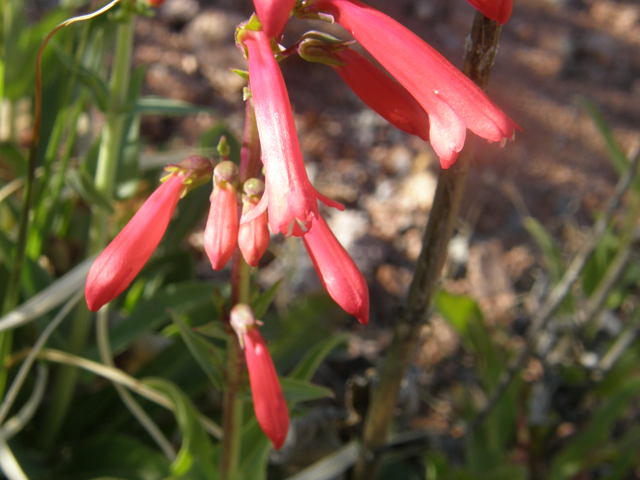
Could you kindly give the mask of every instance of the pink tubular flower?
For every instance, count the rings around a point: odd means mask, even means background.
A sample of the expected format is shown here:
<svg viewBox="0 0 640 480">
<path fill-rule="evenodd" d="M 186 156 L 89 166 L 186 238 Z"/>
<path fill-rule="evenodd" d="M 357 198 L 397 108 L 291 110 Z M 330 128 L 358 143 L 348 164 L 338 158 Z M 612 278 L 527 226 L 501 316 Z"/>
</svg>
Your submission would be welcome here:
<svg viewBox="0 0 640 480">
<path fill-rule="evenodd" d="M 296 0 L 254 0 L 257 15 L 263 26 L 263 30 L 268 37 L 276 37 L 281 34 L 285 27 Z"/>
<path fill-rule="evenodd" d="M 252 220 L 241 225 L 238 232 L 238 246 L 245 260 L 250 266 L 257 267 L 260 260 L 268 248 L 270 237 L 268 229 L 267 215 L 266 211 Z M 250 179 L 244 184 L 243 207 L 243 214 L 248 212 L 254 208 L 259 202 L 260 197 L 264 191 L 264 183 L 257 179 Z"/>
<path fill-rule="evenodd" d="M 253 100 L 264 165 L 266 190 L 259 204 L 240 219 L 242 224 L 250 221 L 258 216 L 268 207 L 269 224 L 273 232 L 280 232 L 286 235 L 302 236 L 307 232 L 313 219 L 318 216 L 317 198 L 330 206 L 343 209 L 343 206 L 319 194 L 312 186 L 306 173 L 293 119 L 289 99 L 282 75 L 272 52 L 270 40 L 263 31 L 250 30 L 248 26 L 238 32 L 238 42 L 246 47 L 248 55 L 251 94 Z"/>
<path fill-rule="evenodd" d="M 509 19 L 511 15 L 513 7 L 513 0 L 466 0 L 487 17 L 497 22 L 501 25 L 505 24 Z"/>
<path fill-rule="evenodd" d="M 276 370 L 264 340 L 258 330 L 254 316 L 249 306 L 243 304 L 239 304 L 233 307 L 230 316 L 230 322 L 244 348 L 256 417 L 262 430 L 271 441 L 276 451 L 282 447 L 286 439 L 289 426 L 289 416 L 286 402 L 284 398 Z"/>
<path fill-rule="evenodd" d="M 204 235 L 204 247 L 214 270 L 221 270 L 231 258 L 236 247 L 238 234 L 238 210 L 236 189 L 234 185 L 238 175 L 238 170 L 234 162 L 226 161 L 217 165 L 214 171 L 214 188 L 211 197 L 211 204 Z"/>
<path fill-rule="evenodd" d="M 320 279 L 331 297 L 348 313 L 353 316 L 362 324 L 367 325 L 369 318 L 369 294 L 368 287 L 364 278 L 349 255 L 336 238 L 322 217 L 318 216 L 314 221 L 310 230 L 302 237 L 303 241 Z"/>
<path fill-rule="evenodd" d="M 303 12 L 329 14 L 355 37 L 381 64 L 385 69 L 399 81 L 428 113 L 430 118 L 430 141 L 444 168 L 451 166 L 455 161 L 464 144 L 467 128 L 486 140 L 500 142 L 513 137 L 518 126 L 507 116 L 472 82 L 436 51 L 408 29 L 386 15 L 355 0 L 314 0 Z"/>
<path fill-rule="evenodd" d="M 342 43 L 337 45 L 323 44 L 322 40 L 317 40 L 311 37 L 302 41 L 298 48 L 300 56 L 309 61 L 316 61 L 329 64 L 341 77 L 358 97 L 369 107 L 397 128 L 410 134 L 418 136 L 425 141 L 429 141 L 429 117 L 425 111 L 405 88 L 379 69 L 363 56 Z"/>
<path fill-rule="evenodd" d="M 105 304 L 112 300 L 125 290 L 140 271 L 158 245 L 166 229 L 174 211 L 183 189 L 183 183 L 184 175 L 174 173 L 152 194 L 124 228 L 99 256 L 93 264 L 89 272 L 85 287 L 85 295 L 88 307 L 93 312 L 97 311 Z"/>
</svg>

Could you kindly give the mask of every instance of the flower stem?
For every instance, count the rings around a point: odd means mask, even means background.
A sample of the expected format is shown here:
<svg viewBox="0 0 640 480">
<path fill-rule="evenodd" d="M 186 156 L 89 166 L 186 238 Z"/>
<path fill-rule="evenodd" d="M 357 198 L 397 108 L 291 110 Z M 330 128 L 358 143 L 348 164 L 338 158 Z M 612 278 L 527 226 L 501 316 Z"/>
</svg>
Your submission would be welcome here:
<svg viewBox="0 0 640 480">
<path fill-rule="evenodd" d="M 354 471 L 353 480 L 368 480 L 374 478 L 379 458 L 377 454 L 385 444 L 401 382 L 410 364 L 423 327 L 428 319 L 427 314 L 444 265 L 449 242 L 453 232 L 464 190 L 470 162 L 473 152 L 473 141 L 469 138 L 456 163 L 448 169 L 441 171 L 432 208 L 423 239 L 422 249 L 419 256 L 405 306 L 401 308 L 395 326 L 393 339 L 386 356 L 379 383 L 371 401 L 365 420 L 361 454 Z M 498 44 L 500 25 L 477 12 L 465 56 L 463 72 L 482 88 L 486 87 Z"/>
<path fill-rule="evenodd" d="M 133 47 L 135 15 L 131 14 L 130 18 L 119 24 L 116 33 L 116 46 L 109 89 L 109 104 L 102 134 L 95 180 L 95 188 L 109 199 L 113 199 L 119 154 L 124 134 L 125 116 L 123 112 L 129 87 L 130 69 Z M 51 447 L 67 414 L 79 371 L 74 366 L 65 366 L 61 369 L 54 391 L 52 403 L 47 413 L 42 439 L 45 447 Z M 90 313 L 86 306 L 81 306 L 71 327 L 67 351 L 75 356 L 85 348 L 91 326 Z M 89 243 L 86 256 L 94 255 L 103 249 L 107 240 L 108 211 L 94 207 L 89 232 Z"/>
<path fill-rule="evenodd" d="M 244 354 L 240 346 L 236 335 L 227 322 L 226 327 L 228 334 L 226 376 L 223 410 L 223 431 L 222 454 L 220 463 L 221 475 L 221 480 L 240 480 L 239 464 L 244 402 L 240 395 L 242 387 L 245 361 Z M 231 306 L 241 303 L 249 304 L 249 287 L 250 269 L 237 248 L 232 259 L 232 283 Z"/>
</svg>

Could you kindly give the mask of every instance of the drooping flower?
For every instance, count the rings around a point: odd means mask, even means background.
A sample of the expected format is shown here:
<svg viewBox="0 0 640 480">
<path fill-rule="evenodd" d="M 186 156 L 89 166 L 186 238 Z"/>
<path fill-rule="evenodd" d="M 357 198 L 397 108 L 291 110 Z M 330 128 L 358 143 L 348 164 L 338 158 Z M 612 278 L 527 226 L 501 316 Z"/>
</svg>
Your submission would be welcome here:
<svg viewBox="0 0 640 480">
<path fill-rule="evenodd" d="M 257 15 L 263 26 L 263 30 L 268 37 L 278 37 L 282 32 L 288 20 L 296 0 L 254 0 Z"/>
<path fill-rule="evenodd" d="M 259 261 L 267 250 L 270 237 L 268 228 L 267 214 L 265 210 L 262 214 L 250 221 L 240 225 L 238 233 L 238 246 L 247 264 L 254 267 L 258 266 Z M 257 179 L 250 179 L 244 183 L 243 206 L 243 214 L 255 208 L 264 192 L 264 182 Z"/>
<path fill-rule="evenodd" d="M 232 308 L 230 315 L 230 324 L 238 336 L 240 343 L 244 349 L 256 417 L 262 430 L 271 441 L 276 450 L 280 449 L 286 440 L 289 426 L 289 416 L 287 406 L 274 365 L 264 340 L 257 327 L 253 312 L 248 305 L 238 304 Z"/>
<path fill-rule="evenodd" d="M 352 259 L 339 242 L 322 217 L 318 216 L 314 220 L 310 230 L 302 237 L 304 244 L 317 272 L 319 277 L 328 293 L 345 311 L 353 316 L 361 323 L 367 325 L 369 318 L 369 294 L 368 287 L 364 278 Z"/>
<path fill-rule="evenodd" d="M 425 141 L 429 141 L 429 117 L 425 111 L 405 88 L 379 69 L 364 57 L 341 42 L 333 43 L 327 35 L 311 32 L 304 35 L 302 40 L 299 44 L 298 51 L 301 57 L 309 61 L 314 61 L 330 65 L 341 77 L 358 97 L 369 107 L 397 128 L 410 134 L 418 136 Z"/>
<path fill-rule="evenodd" d="M 513 7 L 513 0 L 466 0 L 487 17 L 497 22 L 501 25 L 505 24 L 509 19 L 511 15 Z"/>
<path fill-rule="evenodd" d="M 201 185 L 211 174 L 211 163 L 204 157 L 196 155 L 166 168 L 169 174 L 123 229 L 96 259 L 89 272 L 85 286 L 85 296 L 89 309 L 94 312 L 115 298 L 127 288 L 142 268 L 158 245 L 166 229 L 180 198 L 188 189 Z"/>
<path fill-rule="evenodd" d="M 259 204 L 241 218 L 241 223 L 246 223 L 257 217 L 268 207 L 268 216 L 269 224 L 273 232 L 280 232 L 286 235 L 302 236 L 307 232 L 313 219 L 318 216 L 317 198 L 330 206 L 343 209 L 344 207 L 318 193 L 310 183 L 305 169 L 296 131 L 288 95 L 281 72 L 271 49 L 271 41 L 263 31 L 250 29 L 251 22 L 238 30 L 237 39 L 238 43 L 246 48 L 249 66 L 250 86 L 258 129 L 265 172 L 265 192 Z"/>
<path fill-rule="evenodd" d="M 399 81 L 428 113 L 430 120 L 430 141 L 444 168 L 451 166 L 455 161 L 464 144 L 467 127 L 479 136 L 491 141 L 500 142 L 513 137 L 518 126 L 506 115 L 472 82 L 436 51 L 411 31 L 386 15 L 356 0 L 311 0 L 306 7 L 299 11 L 300 15 L 315 14 L 329 15 L 356 38 L 380 63 L 389 73 Z"/>
</svg>

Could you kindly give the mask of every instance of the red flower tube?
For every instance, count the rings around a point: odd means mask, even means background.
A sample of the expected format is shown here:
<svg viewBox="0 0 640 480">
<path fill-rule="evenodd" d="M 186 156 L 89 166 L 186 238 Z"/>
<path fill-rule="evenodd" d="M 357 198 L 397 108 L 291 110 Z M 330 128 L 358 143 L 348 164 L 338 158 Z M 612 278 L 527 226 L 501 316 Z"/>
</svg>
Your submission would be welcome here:
<svg viewBox="0 0 640 480">
<path fill-rule="evenodd" d="M 511 15 L 513 7 L 513 0 L 466 0 L 487 17 L 497 22 L 501 25 L 505 24 L 509 19 Z"/>
<path fill-rule="evenodd" d="M 302 238 L 307 251 L 322 282 L 330 296 L 348 313 L 353 316 L 361 323 L 365 325 L 369 322 L 369 294 L 368 287 L 362 274 L 346 251 L 338 241 L 322 217 L 318 216 L 314 221 L 310 230 Z"/>
<path fill-rule="evenodd" d="M 274 365 L 264 340 L 257 327 L 257 323 L 249 306 L 242 304 L 237 304 L 230 312 L 230 324 L 238 336 L 240 342 L 244 349 L 256 417 L 262 430 L 271 441 L 276 451 L 282 447 L 286 439 L 289 426 L 289 416 L 287 406 Z"/>
<path fill-rule="evenodd" d="M 306 39 L 300 42 L 298 49 L 300 56 L 306 60 L 329 64 L 336 71 L 358 97 L 369 107 L 397 128 L 410 134 L 418 136 L 425 141 L 429 141 L 429 118 L 426 112 L 407 90 L 361 55 L 341 42 L 331 44 L 329 39 L 326 44 L 321 38 L 329 38 L 326 34 L 319 35 L 315 32 L 311 32 Z"/>
<path fill-rule="evenodd" d="M 307 232 L 313 219 L 318 216 L 317 198 L 326 204 L 341 209 L 345 208 L 318 193 L 311 184 L 306 173 L 295 127 L 289 99 L 282 75 L 271 48 L 271 42 L 264 32 L 251 30 L 248 25 L 238 31 L 237 40 L 247 49 L 251 91 L 262 152 L 262 160 L 264 164 L 266 190 L 259 204 L 241 218 L 241 223 L 246 223 L 260 215 L 268 207 L 269 224 L 273 232 L 280 232 L 286 235 L 302 236 Z"/>
<path fill-rule="evenodd" d="M 263 30 L 268 37 L 277 37 L 281 34 L 285 27 L 296 0 L 254 0 L 254 4 L 256 11 L 258 17 L 263 26 Z"/>
<path fill-rule="evenodd" d="M 158 245 L 166 229 L 174 211 L 183 189 L 183 183 L 184 175 L 174 173 L 152 194 L 124 228 L 99 256 L 93 264 L 89 272 L 85 287 L 85 295 L 88 307 L 93 312 L 97 311 L 105 304 L 112 300 L 125 290 L 140 271 Z"/>
<path fill-rule="evenodd" d="M 430 118 L 430 141 L 444 168 L 451 166 L 455 161 L 464 144 L 467 128 L 486 140 L 500 142 L 513 137 L 518 126 L 506 115 L 472 82 L 436 51 L 411 31 L 386 15 L 356 0 L 316 0 L 299 13 L 314 13 L 329 14 L 355 37 L 381 64 L 386 70 L 402 84 L 427 112 Z"/>
</svg>

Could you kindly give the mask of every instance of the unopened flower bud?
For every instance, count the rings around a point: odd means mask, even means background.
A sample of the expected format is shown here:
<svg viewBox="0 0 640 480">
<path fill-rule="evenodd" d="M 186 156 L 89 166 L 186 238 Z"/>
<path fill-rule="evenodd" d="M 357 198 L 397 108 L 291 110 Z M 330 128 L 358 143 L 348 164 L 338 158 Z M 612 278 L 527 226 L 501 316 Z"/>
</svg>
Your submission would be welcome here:
<svg viewBox="0 0 640 480">
<path fill-rule="evenodd" d="M 238 234 L 238 214 L 237 195 L 235 185 L 238 173 L 236 165 L 231 162 L 222 162 L 215 167 L 214 174 L 214 188 L 211 197 L 211 205 L 204 235 L 204 243 L 205 249 L 214 270 L 221 270 L 231 258 L 236 247 Z"/>
<path fill-rule="evenodd" d="M 238 235 L 238 245 L 245 260 L 250 266 L 256 267 L 268 247 L 270 237 L 268 227 L 267 211 L 263 211 L 262 213 L 250 221 L 240 225 Z M 244 183 L 243 205 L 242 212 L 243 215 L 257 206 L 264 192 L 264 182 L 257 179 L 250 179 Z"/>
<path fill-rule="evenodd" d="M 256 417 L 262 430 L 271 441 L 276 450 L 280 449 L 285 442 L 289 426 L 289 418 L 287 406 L 274 365 L 265 342 L 257 327 L 260 323 L 254 316 L 252 311 L 248 305 L 238 304 L 232 308 L 230 315 L 230 322 L 244 346 L 245 355 Z"/>
</svg>

